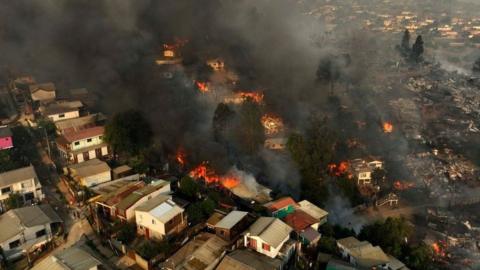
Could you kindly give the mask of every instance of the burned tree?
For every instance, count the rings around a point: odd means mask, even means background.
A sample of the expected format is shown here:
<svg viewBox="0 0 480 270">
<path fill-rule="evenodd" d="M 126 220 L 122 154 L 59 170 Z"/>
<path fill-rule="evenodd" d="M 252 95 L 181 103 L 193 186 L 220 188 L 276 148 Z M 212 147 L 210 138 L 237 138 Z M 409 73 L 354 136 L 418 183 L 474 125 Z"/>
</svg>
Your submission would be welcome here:
<svg viewBox="0 0 480 270">
<path fill-rule="evenodd" d="M 401 50 L 402 54 L 407 55 L 410 51 L 410 37 L 411 39 L 410 33 L 408 29 L 406 29 L 403 35 L 400 47 L 400 52 Z"/>
<path fill-rule="evenodd" d="M 474 63 L 472 69 L 472 71 L 476 73 L 480 73 L 480 56 Z"/>
<path fill-rule="evenodd" d="M 422 58 L 424 51 L 424 43 L 421 35 L 419 35 L 416 40 L 412 47 L 411 56 L 412 60 L 418 63 L 419 62 L 423 59 Z"/>
<path fill-rule="evenodd" d="M 231 125 L 233 119 L 235 115 L 235 113 L 228 105 L 224 103 L 219 103 L 214 113 L 213 122 L 212 124 L 214 140 L 218 142 L 222 142 L 225 141 L 228 131 L 228 129 Z"/>
<path fill-rule="evenodd" d="M 339 66 L 336 62 L 332 57 L 333 56 L 329 56 L 322 59 L 321 59 L 316 72 L 317 80 L 322 83 L 326 83 L 329 84 L 329 89 L 331 95 L 333 92 L 334 85 L 340 78 L 340 70 Z"/>
</svg>

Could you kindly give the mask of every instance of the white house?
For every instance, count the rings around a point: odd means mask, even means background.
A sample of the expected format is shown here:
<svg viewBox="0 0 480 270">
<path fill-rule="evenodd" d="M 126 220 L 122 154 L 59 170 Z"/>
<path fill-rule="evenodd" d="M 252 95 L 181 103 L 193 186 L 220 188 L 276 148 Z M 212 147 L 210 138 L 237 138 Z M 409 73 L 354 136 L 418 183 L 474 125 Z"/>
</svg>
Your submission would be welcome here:
<svg viewBox="0 0 480 270">
<path fill-rule="evenodd" d="M 70 176 L 74 179 L 81 185 L 87 187 L 91 187 L 103 183 L 107 182 L 112 180 L 110 168 L 106 162 L 99 160 L 95 158 L 84 162 L 68 166 L 68 171 Z"/>
<path fill-rule="evenodd" d="M 78 118 L 80 115 L 80 110 L 84 105 L 79 101 L 58 101 L 60 102 L 51 103 L 47 105 L 41 107 L 40 110 L 43 115 L 47 117 L 54 122 L 69 119 Z"/>
<path fill-rule="evenodd" d="M 22 195 L 25 202 L 32 202 L 41 200 L 45 197 L 42 191 L 42 186 L 40 183 L 34 168 L 31 164 L 30 166 L 6 172 L 0 174 L 0 208 L 5 209 L 4 201 L 8 198 L 10 194 L 15 193 Z"/>
<path fill-rule="evenodd" d="M 187 225 L 187 223 L 183 208 L 179 207 L 176 203 L 172 201 L 170 196 L 160 195 L 149 200 L 135 209 L 135 218 L 137 226 L 137 232 L 139 235 L 143 235 L 148 239 L 152 238 L 157 239 L 163 239 L 164 237 L 178 233 L 184 229 Z"/>
<path fill-rule="evenodd" d="M 343 258 L 356 267 L 360 269 L 389 269 L 389 265 L 390 259 L 383 251 L 380 247 L 376 246 L 372 246 L 368 241 L 360 241 L 354 237 L 348 237 L 341 239 L 337 240 L 337 245 L 340 252 Z"/>
<path fill-rule="evenodd" d="M 40 205 L 38 206 L 30 206 L 11 210 L 0 216 L 0 245 L 7 260 L 18 258 L 27 252 L 32 252 L 38 247 L 52 240 L 55 234 L 61 226 L 62 220 L 49 205 Z"/>
<path fill-rule="evenodd" d="M 383 162 L 377 159 L 371 158 L 367 158 L 369 159 L 355 159 L 350 161 L 350 163 L 349 170 L 351 174 L 357 178 L 358 184 L 358 185 L 362 185 L 371 184 L 372 180 L 372 174 L 375 169 L 382 169 L 383 167 Z"/>
<path fill-rule="evenodd" d="M 71 163 L 80 163 L 90 159 L 103 157 L 108 155 L 108 145 L 103 141 L 104 131 L 104 127 L 97 126 L 95 127 L 87 128 L 79 131 L 65 134 L 57 138 L 56 141 L 58 148 L 64 159 Z"/>
<path fill-rule="evenodd" d="M 272 258 L 276 258 L 279 254 L 282 247 L 290 238 L 290 233 L 292 232 L 292 228 L 288 225 L 277 218 L 271 217 L 260 217 L 255 223 L 251 225 L 249 229 L 245 232 L 244 239 L 244 245 L 249 248 Z"/>
<path fill-rule="evenodd" d="M 125 198 L 118 203 L 115 207 L 118 218 L 128 221 L 135 221 L 135 209 L 139 206 L 151 199 L 156 197 L 159 195 L 166 195 L 170 194 L 171 190 L 170 182 L 163 180 L 156 180 L 150 184 L 140 189 L 133 192 Z"/>
</svg>

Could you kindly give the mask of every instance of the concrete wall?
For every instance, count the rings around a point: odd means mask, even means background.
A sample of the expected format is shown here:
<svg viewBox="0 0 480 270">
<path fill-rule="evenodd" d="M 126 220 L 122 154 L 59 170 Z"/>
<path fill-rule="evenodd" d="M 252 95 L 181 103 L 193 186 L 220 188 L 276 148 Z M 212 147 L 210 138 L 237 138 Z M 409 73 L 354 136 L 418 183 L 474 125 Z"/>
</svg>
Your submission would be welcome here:
<svg viewBox="0 0 480 270">
<path fill-rule="evenodd" d="M 88 177 L 80 178 L 80 184 L 87 187 L 91 187 L 96 185 L 110 181 L 111 181 L 111 173 L 110 171 L 106 171 L 99 174 L 93 175 Z"/>
<path fill-rule="evenodd" d="M 78 109 L 77 111 L 75 111 L 63 113 L 48 115 L 48 119 L 49 118 L 54 122 L 56 122 L 62 120 L 77 118 L 80 116 L 79 113 Z M 62 116 L 63 114 L 63 118 Z"/>
</svg>

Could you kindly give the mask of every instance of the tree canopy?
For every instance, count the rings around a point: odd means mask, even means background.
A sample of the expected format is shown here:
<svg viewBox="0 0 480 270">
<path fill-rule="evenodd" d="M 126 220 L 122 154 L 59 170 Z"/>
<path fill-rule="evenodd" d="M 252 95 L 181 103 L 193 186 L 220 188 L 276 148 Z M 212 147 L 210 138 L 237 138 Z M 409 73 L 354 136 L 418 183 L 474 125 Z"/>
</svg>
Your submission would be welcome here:
<svg viewBox="0 0 480 270">
<path fill-rule="evenodd" d="M 410 52 L 410 37 L 411 39 L 410 33 L 408 29 L 407 28 L 404 32 L 401 43 L 401 51 L 405 53 Z"/>
<path fill-rule="evenodd" d="M 181 178 L 180 183 L 179 190 L 180 188 L 180 193 L 190 198 L 196 198 L 199 191 L 199 184 L 189 176 L 183 176 L 185 177 Z"/>
<path fill-rule="evenodd" d="M 261 122 L 262 110 L 259 104 L 248 98 L 245 102 L 243 102 L 240 108 L 238 117 L 239 117 L 238 125 L 235 131 L 237 135 L 237 139 L 238 145 L 239 150 L 250 154 L 255 153 L 258 149 L 260 145 L 262 145 L 265 139 L 265 133 L 264 128 Z"/>
<path fill-rule="evenodd" d="M 153 136 L 152 128 L 141 112 L 136 110 L 128 110 L 114 115 L 113 119 L 106 125 L 104 138 L 110 145 L 113 148 L 114 154 L 121 153 L 125 153 L 131 155 L 137 155 L 143 150 L 147 148 L 152 144 Z"/>
<path fill-rule="evenodd" d="M 421 35 L 417 36 L 416 40 L 412 47 L 411 55 L 413 60 L 417 62 L 421 61 L 423 53 L 424 53 L 424 43 Z"/>
</svg>

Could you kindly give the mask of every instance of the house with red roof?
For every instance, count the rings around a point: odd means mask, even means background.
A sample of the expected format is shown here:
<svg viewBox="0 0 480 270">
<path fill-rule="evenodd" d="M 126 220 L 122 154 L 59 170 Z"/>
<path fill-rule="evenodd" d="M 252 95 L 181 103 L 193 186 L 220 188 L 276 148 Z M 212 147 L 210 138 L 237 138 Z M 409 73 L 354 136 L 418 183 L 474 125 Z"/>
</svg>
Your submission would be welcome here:
<svg viewBox="0 0 480 270">
<path fill-rule="evenodd" d="M 56 139 L 56 142 L 59 150 L 64 159 L 69 163 L 80 163 L 91 159 L 104 157 L 109 154 L 109 149 L 107 144 L 103 141 L 104 131 L 104 127 L 100 126 L 95 126 L 78 131 L 64 134 Z"/>
<path fill-rule="evenodd" d="M 11 131 L 9 127 L 7 126 L 0 126 L 0 151 L 3 150 L 8 149 L 13 147 L 13 136 Z"/>
<path fill-rule="evenodd" d="M 294 199 L 290 197 L 284 197 L 274 201 L 264 204 L 264 206 L 269 214 L 274 217 L 280 218 L 281 219 L 294 212 L 297 205 Z"/>
</svg>

